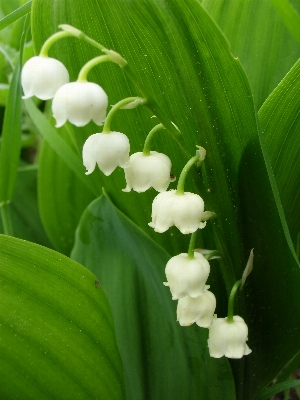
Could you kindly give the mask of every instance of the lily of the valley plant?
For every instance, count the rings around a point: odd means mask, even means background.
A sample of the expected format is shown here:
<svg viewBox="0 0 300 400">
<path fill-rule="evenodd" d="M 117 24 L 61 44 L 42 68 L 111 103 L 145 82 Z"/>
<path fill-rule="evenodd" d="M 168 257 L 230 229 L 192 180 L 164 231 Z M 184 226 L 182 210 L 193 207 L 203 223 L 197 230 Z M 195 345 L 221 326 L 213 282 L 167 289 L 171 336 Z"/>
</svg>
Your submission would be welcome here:
<svg viewBox="0 0 300 400">
<path fill-rule="evenodd" d="M 247 2 L 195 0 L 165 2 L 130 0 L 103 0 L 100 4 L 86 0 L 76 4 L 70 0 L 33 0 L 2 21 L 3 26 L 30 12 L 31 19 L 20 20 L 18 47 L 14 49 L 12 39 L 1 45 L 0 78 L 5 80 L 0 89 L 0 102 L 5 109 L 0 154 L 0 210 L 4 235 L 0 237 L 0 348 L 2 361 L 0 399 L 93 399 L 168 400 L 197 399 L 252 400 L 267 399 L 283 388 L 295 386 L 297 382 L 285 381 L 298 365 L 299 341 L 299 220 L 299 113 L 300 67 L 293 57 L 300 54 L 297 29 L 300 18 L 290 3 L 279 5 L 273 0 Z M 272 23 L 261 24 L 261 9 L 268 11 Z M 266 52 L 265 59 L 257 56 L 262 48 Z M 268 49 L 277 46 L 272 58 Z M 33 193 L 37 181 L 39 194 Z"/>
</svg>

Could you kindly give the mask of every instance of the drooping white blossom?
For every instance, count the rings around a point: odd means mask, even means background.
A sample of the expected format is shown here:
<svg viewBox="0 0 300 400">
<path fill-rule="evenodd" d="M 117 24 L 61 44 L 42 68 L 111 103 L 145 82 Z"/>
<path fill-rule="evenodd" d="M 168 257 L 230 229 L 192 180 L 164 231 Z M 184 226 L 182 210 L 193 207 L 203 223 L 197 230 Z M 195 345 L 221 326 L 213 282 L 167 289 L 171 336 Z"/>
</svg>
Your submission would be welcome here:
<svg viewBox="0 0 300 400">
<path fill-rule="evenodd" d="M 43 100 L 47 100 L 53 98 L 58 89 L 69 82 L 69 75 L 65 66 L 59 61 L 53 58 L 41 56 L 36 56 L 31 58 L 24 64 L 21 75 L 21 82 L 24 93 L 23 99 L 26 99 L 35 96 Z"/>
<path fill-rule="evenodd" d="M 124 168 L 129 164 L 129 158 L 130 144 L 127 136 L 119 132 L 111 132 L 109 133 L 97 133 L 90 136 L 86 141 L 83 147 L 82 153 L 83 159 L 83 163 L 87 170 L 86 174 L 89 174 L 93 172 L 97 164 L 102 172 L 107 176 L 111 174 L 117 166 Z"/>
<path fill-rule="evenodd" d="M 144 192 L 152 187 L 159 192 L 166 191 L 170 182 L 171 160 L 165 154 L 154 151 L 151 151 L 149 155 L 144 155 L 143 152 L 137 152 L 130 156 L 130 164 L 124 169 L 127 186 L 123 191 L 128 192 L 132 189 L 138 192 Z"/>
<path fill-rule="evenodd" d="M 165 269 L 166 276 L 168 282 L 164 285 L 169 286 L 172 294 L 172 299 L 176 300 L 186 296 L 189 296 L 194 298 L 202 295 L 205 289 L 205 284 L 210 272 L 210 267 L 209 262 L 205 259 L 203 255 L 195 252 L 193 260 L 189 258 L 187 253 L 183 253 L 171 258 L 168 262 Z"/>
<path fill-rule="evenodd" d="M 251 353 L 251 350 L 246 343 L 248 336 L 248 328 L 244 320 L 239 316 L 233 316 L 233 322 L 229 323 L 226 318 L 220 318 L 214 319 L 211 327 L 209 331 L 208 347 L 209 347 L 210 356 L 215 358 L 219 358 L 223 356 L 236 359 L 240 358 Z"/>
<path fill-rule="evenodd" d="M 181 326 L 189 326 L 195 323 L 200 327 L 207 328 L 211 327 L 216 306 L 216 299 L 213 293 L 207 290 L 205 290 L 201 295 L 195 298 L 188 296 L 183 297 L 178 300 L 177 313 L 177 319 Z M 210 286 L 206 286 L 207 288 Z"/>
<path fill-rule="evenodd" d="M 203 222 L 204 214 L 204 201 L 199 195 L 185 191 L 184 194 L 177 194 L 175 189 L 170 191 L 159 193 L 155 198 L 152 204 L 152 222 L 148 224 L 157 232 L 161 233 L 165 232 L 168 228 L 174 225 L 184 234 L 194 233 L 197 229 L 206 227 L 206 222 Z"/>
<path fill-rule="evenodd" d="M 72 82 L 62 86 L 56 93 L 53 99 L 52 107 L 53 115 L 56 120 L 56 127 L 61 127 L 68 120 L 76 126 L 81 127 L 93 120 L 97 125 L 102 125 L 106 117 L 106 111 L 108 104 L 108 99 L 104 90 L 98 85 L 94 83 L 85 81 L 83 82 L 78 81 L 76 82 Z"/>
</svg>

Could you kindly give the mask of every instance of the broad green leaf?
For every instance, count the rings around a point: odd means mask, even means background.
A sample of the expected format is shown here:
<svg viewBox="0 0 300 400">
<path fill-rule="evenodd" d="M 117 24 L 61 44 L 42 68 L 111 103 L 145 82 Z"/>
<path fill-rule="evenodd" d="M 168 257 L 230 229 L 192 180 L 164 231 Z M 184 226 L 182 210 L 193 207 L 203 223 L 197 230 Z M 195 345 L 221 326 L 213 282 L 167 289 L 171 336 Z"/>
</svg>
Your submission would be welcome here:
<svg viewBox="0 0 300 400">
<path fill-rule="evenodd" d="M 108 302 L 101 286 L 95 287 L 95 276 L 79 264 L 60 254 L 32 243 L 0 235 L 0 304 L 0 352 L 1 356 L 0 373 L 1 378 L 0 397 L 7 400 L 18 399 L 87 399 L 123 399 L 123 380 L 121 363 L 116 343 L 113 320 Z"/>
<path fill-rule="evenodd" d="M 295 36 L 275 9 L 273 3 L 281 4 L 280 8 L 284 5 L 286 13 L 288 11 L 285 3 L 288 3 L 290 8 L 292 7 L 288 1 L 274 0 L 203 0 L 202 5 L 219 26 L 229 41 L 232 53 L 240 59 L 249 79 L 255 102 L 256 107 L 258 110 L 268 96 L 298 59 L 300 55 L 300 46 L 299 42 L 295 40 Z M 293 19 L 288 22 L 293 25 L 295 31 L 295 18 L 298 18 L 293 10 Z M 292 1 L 294 4 L 299 6 L 299 2 Z"/>
<path fill-rule="evenodd" d="M 24 16 L 30 12 L 31 8 L 31 1 L 28 2 L 12 12 L 8 15 L 0 20 L 0 31 L 13 23 Z"/>
<path fill-rule="evenodd" d="M 300 65 L 299 60 L 295 65 L 264 103 L 259 112 L 260 123 L 264 134 L 279 191 L 282 204 L 292 238 L 297 247 L 297 235 L 300 229 L 299 200 L 299 177 L 300 166 L 299 161 L 299 104 L 297 93 L 299 89 L 300 79 L 299 71 Z M 285 367 L 279 378 L 281 382 L 286 379 L 296 369 L 299 364 L 299 354 Z"/>
<path fill-rule="evenodd" d="M 78 6 L 69 0 L 62 0 L 54 4 L 49 0 L 34 0 L 32 17 L 33 37 L 37 51 L 48 36 L 54 32 L 60 23 L 70 23 L 105 45 L 121 53 L 127 60 L 145 87 L 164 111 L 183 133 L 185 151 L 194 156 L 196 144 L 204 146 L 208 152 L 201 174 L 195 171 L 186 182 L 186 190 L 199 193 L 204 197 L 207 210 L 215 211 L 218 217 L 203 230 L 203 247 L 222 251 L 221 268 L 216 271 L 220 282 L 223 278 L 228 292 L 236 278 L 240 278 L 251 248 L 255 249 L 254 269 L 235 311 L 245 318 L 250 327 L 249 342 L 253 352 L 243 360 L 234 362 L 238 399 L 253 399 L 255 393 L 269 384 L 282 368 L 299 350 L 299 294 L 300 274 L 262 134 L 258 130 L 252 95 L 247 78 L 239 62 L 230 53 L 226 39 L 196 0 L 175 0 L 165 3 L 148 0 L 105 0 L 98 2 L 83 0 Z M 163 235 L 155 234 L 147 225 L 150 219 L 153 190 L 143 195 L 120 193 L 125 184 L 123 176 L 118 171 L 102 182 L 117 206 L 173 255 L 187 250 L 188 238 L 173 230 Z M 131 141 L 131 152 L 140 151 L 146 134 L 155 123 L 147 110 L 123 110 L 114 122 L 113 129 L 127 133 Z M 132 84 L 115 65 L 107 65 L 94 69 L 89 78 L 102 85 L 108 93 L 111 105 L 124 97 L 139 94 Z M 70 38 L 56 44 L 52 54 L 64 62 L 74 80 L 82 64 L 98 53 L 87 45 Z M 178 176 L 186 160 L 176 142 L 163 133 L 153 144 L 153 149 L 167 153 L 172 159 L 174 173 Z M 218 302 L 227 304 L 224 296 Z M 286 304 L 286 308 L 278 307 L 278 303 Z M 284 295 L 289 291 L 289 299 Z"/>
<path fill-rule="evenodd" d="M 299 30 L 300 19 L 299 15 L 294 8 L 291 3 L 287 0 L 271 0 L 272 3 L 278 13 L 288 29 L 296 41 L 300 44 L 300 28 Z"/>
<path fill-rule="evenodd" d="M 300 103 L 298 94 L 300 87 L 300 60 L 295 65 L 268 98 L 259 111 L 259 118 L 261 126 L 265 139 L 279 191 L 282 204 L 292 238 L 296 243 L 296 237 L 300 229 L 300 190 L 299 186 L 300 174 L 300 150 L 299 145 L 300 141 L 300 120 L 299 111 Z"/>
<path fill-rule="evenodd" d="M 113 206 L 107 197 L 103 195 L 88 207 L 83 216 L 76 234 L 76 241 L 71 257 L 78 260 L 96 275 L 108 296 L 116 326 L 117 338 L 123 364 L 127 399 L 135 400 L 152 399 L 176 400 L 205 398 L 213 400 L 222 399 L 235 400 L 234 385 L 229 364 L 226 359 L 217 360 L 209 357 L 207 346 L 207 329 L 194 326 L 182 328 L 176 321 L 176 302 L 171 300 L 170 290 L 161 283 L 165 280 L 164 269 L 170 256 Z"/>
<path fill-rule="evenodd" d="M 46 231 L 56 249 L 65 254 L 69 255 L 74 243 L 74 233 L 82 213 L 87 206 L 95 197 L 95 196 L 74 173 L 69 168 L 63 159 L 57 156 L 55 152 L 45 140 L 42 146 L 39 158 L 38 193 L 40 214 Z M 64 139 L 68 141 L 67 130 L 61 130 Z M 82 175 L 85 179 L 86 177 L 82 171 Z"/>
</svg>

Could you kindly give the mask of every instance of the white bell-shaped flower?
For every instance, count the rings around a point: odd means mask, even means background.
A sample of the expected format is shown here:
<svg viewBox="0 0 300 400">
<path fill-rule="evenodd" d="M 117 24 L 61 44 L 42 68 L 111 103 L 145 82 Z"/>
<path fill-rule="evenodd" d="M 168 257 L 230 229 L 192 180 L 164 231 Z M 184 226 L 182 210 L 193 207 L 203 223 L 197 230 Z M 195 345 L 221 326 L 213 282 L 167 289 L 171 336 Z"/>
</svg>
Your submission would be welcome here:
<svg viewBox="0 0 300 400">
<path fill-rule="evenodd" d="M 61 127 L 68 120 L 76 126 L 81 127 L 93 120 L 98 125 L 102 125 L 106 117 L 106 111 L 108 104 L 108 99 L 104 90 L 98 85 L 94 83 L 85 81 L 81 82 L 77 81 L 78 82 L 72 82 L 62 86 L 56 93 L 53 99 L 52 107 L 53 115 L 56 120 L 56 127 Z"/>
<path fill-rule="evenodd" d="M 86 174 L 89 174 L 93 172 L 97 164 L 102 172 L 107 176 L 111 174 L 117 166 L 124 168 L 129 164 L 129 157 L 130 145 L 128 137 L 122 133 L 118 132 L 111 132 L 109 133 L 97 133 L 90 136 L 86 141 L 83 147 L 82 153 L 83 159 L 83 163 L 87 170 Z"/>
<path fill-rule="evenodd" d="M 41 56 L 36 56 L 31 58 L 24 64 L 21 75 L 21 82 L 24 93 L 23 99 L 26 99 L 30 97 L 35 96 L 43 100 L 47 100 L 53 98 L 58 89 L 69 82 L 69 75 L 65 66 L 59 61 L 53 58 Z"/>
<path fill-rule="evenodd" d="M 190 259 L 187 253 L 182 253 L 171 258 L 166 265 L 165 271 L 168 283 L 163 283 L 170 288 L 172 295 L 172 299 L 176 300 L 186 296 L 189 296 L 194 298 L 202 295 L 205 289 L 205 284 L 210 272 L 210 267 L 209 263 L 201 253 L 194 253 L 194 258 Z"/>
<path fill-rule="evenodd" d="M 188 192 L 178 195 L 175 190 L 170 190 L 170 191 L 159 193 L 155 198 L 152 204 L 152 222 L 148 224 L 157 232 L 161 233 L 165 232 L 168 228 L 174 225 L 184 234 L 194 233 L 197 229 L 206 227 L 206 222 L 202 222 L 204 211 L 204 201 L 199 195 Z"/>
<path fill-rule="evenodd" d="M 165 154 L 154 151 L 150 151 L 150 155 L 145 155 L 141 151 L 130 156 L 130 164 L 124 169 L 127 186 L 123 191 L 128 192 L 132 189 L 138 192 L 144 192 L 151 187 L 160 192 L 166 191 L 170 182 L 171 160 Z"/>
<path fill-rule="evenodd" d="M 200 297 L 193 298 L 189 296 L 186 296 L 178 300 L 177 313 L 177 319 L 181 326 L 189 326 L 195 323 L 200 327 L 207 328 L 211 327 L 216 306 L 216 299 L 213 293 L 207 290 L 206 289 Z"/>
<path fill-rule="evenodd" d="M 246 343 L 248 336 L 248 328 L 246 324 L 243 319 L 239 316 L 233 316 L 233 322 L 229 323 L 226 318 L 218 318 L 214 320 L 211 327 L 209 331 L 208 347 L 209 347 L 210 356 L 215 358 L 219 358 L 223 356 L 236 359 L 240 358 L 251 353 L 251 350 Z"/>
</svg>

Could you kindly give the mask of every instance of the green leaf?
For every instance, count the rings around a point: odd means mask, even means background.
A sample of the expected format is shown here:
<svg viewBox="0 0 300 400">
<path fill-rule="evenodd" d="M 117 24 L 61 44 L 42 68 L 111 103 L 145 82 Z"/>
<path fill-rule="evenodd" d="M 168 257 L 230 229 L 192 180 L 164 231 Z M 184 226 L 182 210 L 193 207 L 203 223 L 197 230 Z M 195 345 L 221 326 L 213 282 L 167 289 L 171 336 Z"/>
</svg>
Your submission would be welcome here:
<svg viewBox="0 0 300 400">
<path fill-rule="evenodd" d="M 215 1 L 207 0 L 203 0 L 202 5 L 219 26 L 229 41 L 231 50 L 234 55 L 239 57 L 249 79 L 256 107 L 258 110 L 268 96 L 298 59 L 300 51 L 299 41 L 295 40 L 295 34 L 290 34 L 292 24 L 294 33 L 297 28 L 296 24 L 296 12 L 292 8 L 288 1 L 274 0 L 238 0 L 219 0 Z M 288 18 L 292 17 L 288 25 L 276 11 L 272 1 L 289 13 Z M 296 5 L 298 1 L 292 1 Z"/>
<path fill-rule="evenodd" d="M 87 206 L 95 197 L 91 190 L 87 190 L 86 186 L 66 164 L 64 160 L 58 156 L 46 141 L 42 144 L 39 160 L 38 191 L 39 208 L 42 221 L 48 235 L 56 249 L 64 254 L 69 255 L 74 243 L 74 233 L 82 213 Z M 66 130 L 61 130 L 64 139 L 68 140 L 67 134 Z M 87 177 L 82 174 L 85 179 Z"/>
<path fill-rule="evenodd" d="M 117 338 L 123 363 L 127 398 L 132 400 L 143 399 L 155 400 L 160 399 L 168 400 L 197 399 L 202 398 L 214 400 L 219 398 L 231 400 L 235 399 L 234 386 L 229 365 L 226 359 L 217 360 L 209 357 L 207 346 L 207 330 L 196 326 L 182 328 L 176 321 L 176 302 L 172 301 L 170 291 L 161 283 L 165 280 L 164 269 L 170 256 L 113 206 L 106 196 L 102 196 L 90 205 L 84 213 L 76 234 L 76 242 L 71 256 L 82 263 L 96 275 L 107 293 L 116 325 Z"/>
<path fill-rule="evenodd" d="M 32 1 L 29 1 L 29 2 L 23 5 L 5 17 L 0 20 L 0 31 L 2 30 L 16 21 L 26 15 L 30 12 L 31 8 Z"/>
<path fill-rule="evenodd" d="M 13 73 L 8 95 L 3 124 L 0 154 L 0 202 L 2 221 L 5 233 L 12 234 L 12 228 L 9 213 L 9 208 L 8 204 L 12 199 L 17 173 L 21 143 L 21 115 L 22 111 L 21 104 L 21 86 L 20 77 L 22 62 L 22 57 L 26 34 L 29 24 L 29 20 L 26 18 L 24 25 L 23 33 L 21 38 L 19 58 Z"/>
<path fill-rule="evenodd" d="M 21 141 L 21 93 L 20 74 L 22 62 L 22 50 L 19 55 L 19 59 L 14 70 L 12 79 L 8 95 L 8 103 L 6 107 L 3 125 L 0 158 L 0 202 L 6 202 L 11 200 L 18 167 Z M 24 29 L 21 48 L 23 49 L 27 27 L 24 25 Z"/>
<path fill-rule="evenodd" d="M 161 2 L 150 0 L 102 0 L 101 3 L 84 0 L 78 6 L 69 0 L 64 0 L 54 4 L 49 0 L 33 0 L 33 38 L 37 50 L 60 23 L 72 24 L 103 44 L 121 53 L 144 84 L 145 88 L 184 135 L 184 151 L 194 156 L 196 144 L 204 146 L 208 152 L 201 174 L 194 169 L 186 184 L 186 190 L 200 194 L 204 198 L 207 210 L 214 211 L 219 217 L 202 230 L 201 247 L 219 250 L 223 255 L 220 268 L 215 270 L 217 294 L 223 317 L 227 300 L 220 288 L 224 280 L 226 291 L 230 290 L 235 280 L 240 278 L 250 251 L 254 247 L 254 269 L 236 307 L 236 313 L 243 316 L 249 325 L 249 344 L 252 354 L 231 364 L 235 372 L 237 397 L 244 400 L 253 398 L 256 392 L 267 386 L 293 356 L 299 351 L 300 320 L 299 295 L 300 274 L 263 136 L 257 127 L 257 118 L 248 81 L 239 61 L 232 56 L 225 38 L 196 0 Z M 120 189 L 126 186 L 123 177 L 118 170 L 110 178 L 102 181 L 117 207 L 127 215 L 173 255 L 187 251 L 188 238 L 174 229 L 161 235 L 155 233 L 146 225 L 150 221 L 151 203 L 155 194 L 151 190 L 143 195 L 122 193 Z M 131 152 L 140 151 L 147 132 L 158 122 L 151 120 L 147 110 L 123 110 L 115 120 L 113 128 L 129 135 L 131 143 Z M 138 94 L 133 85 L 115 65 L 104 65 L 91 72 L 90 79 L 102 85 L 109 95 L 111 105 L 122 98 Z M 57 43 L 53 53 L 70 69 L 71 77 L 75 79 L 80 67 L 89 59 L 99 53 L 73 38 L 69 38 Z M 156 138 L 153 149 L 167 153 L 172 159 L 174 173 L 178 176 L 186 161 L 180 148 L 170 135 L 162 135 Z M 45 30 L 39 30 L 42 23 Z M 288 66 L 290 58 L 286 57 Z"/>
<path fill-rule="evenodd" d="M 300 44 L 300 30 L 299 28 L 300 18 L 298 14 L 291 4 L 288 0 L 271 0 L 272 3 L 278 13 L 288 29 L 296 41 Z"/>
<path fill-rule="evenodd" d="M 9 85 L 7 84 L 0 84 L 0 106 L 4 106 L 6 105 L 9 91 Z"/>
<path fill-rule="evenodd" d="M 292 380 L 282 383 L 272 385 L 270 388 L 263 390 L 265 391 L 260 392 L 256 400 L 267 400 L 271 397 L 282 391 L 296 386 L 300 386 L 300 381 L 299 379 L 297 380 Z"/>
<path fill-rule="evenodd" d="M 56 252 L 28 242 L 0 235 L 0 282 L 1 288 L 0 305 L 0 347 L 1 359 L 0 372 L 1 380 L 0 397 L 9 400 L 18 398 L 35 399 L 123 399 L 123 387 L 122 367 L 116 344 L 113 320 L 107 299 L 101 287 L 95 287 L 95 276 L 79 264 Z"/>
<path fill-rule="evenodd" d="M 300 119 L 299 112 L 300 102 L 298 94 L 300 87 L 300 60 L 295 65 L 268 98 L 259 111 L 259 116 L 260 122 L 264 135 L 281 199 L 282 204 L 292 238 L 296 243 L 296 237 L 300 229 L 300 208 L 299 210 L 300 196 L 299 184 L 300 176 L 300 152 L 299 148 L 300 132 Z"/>
</svg>

